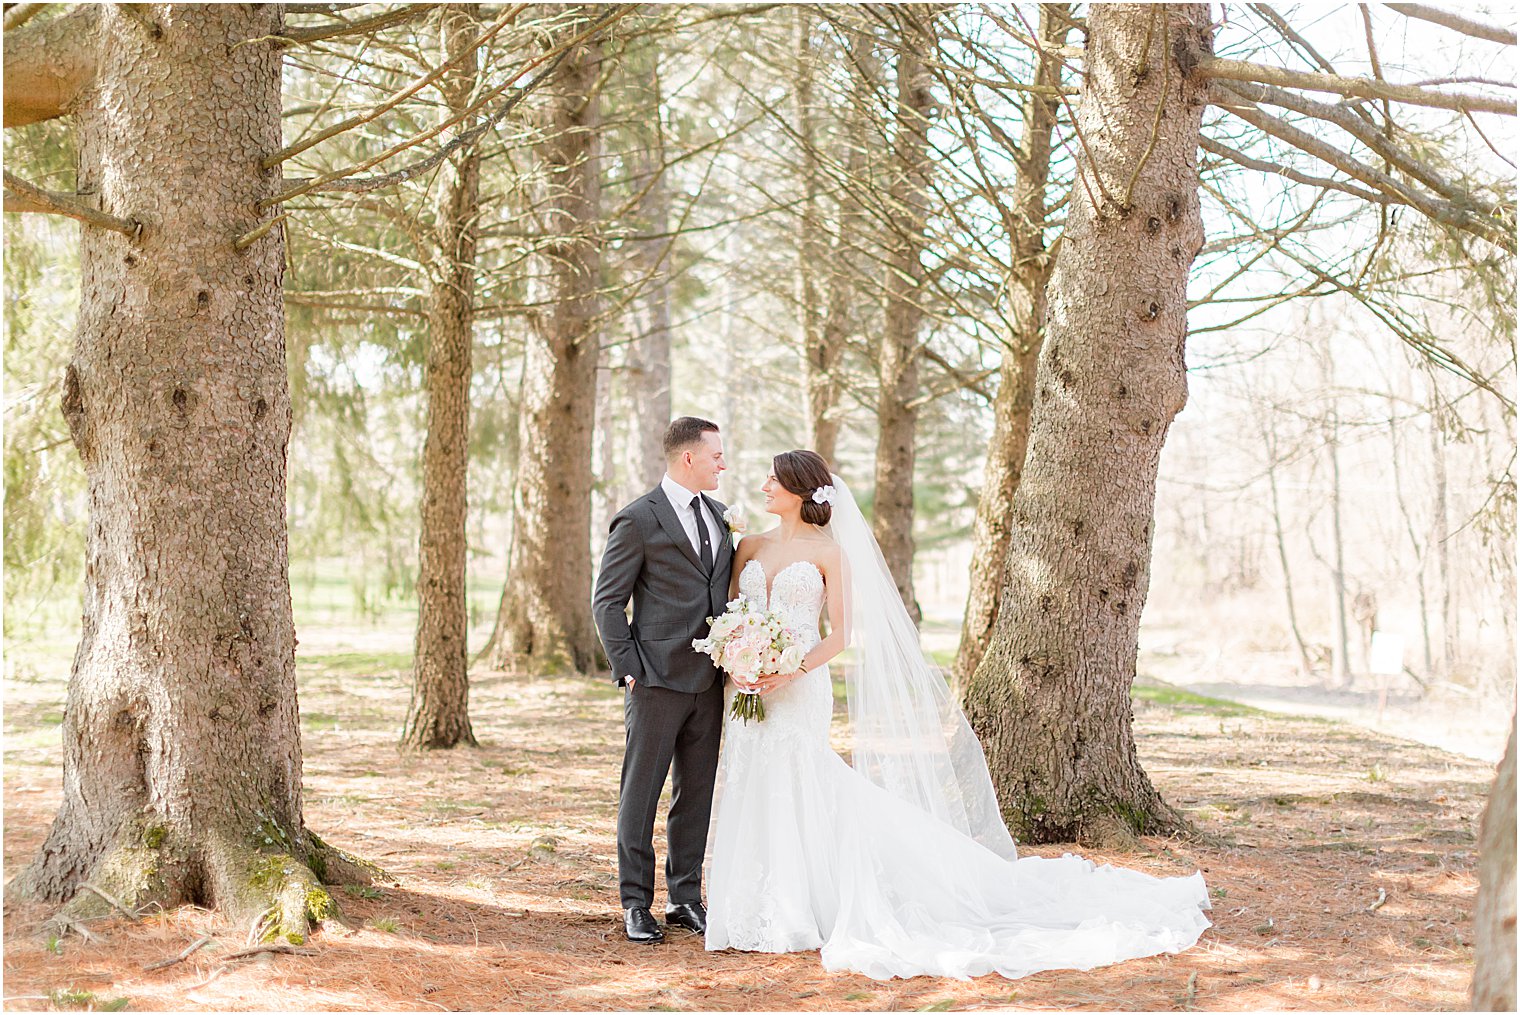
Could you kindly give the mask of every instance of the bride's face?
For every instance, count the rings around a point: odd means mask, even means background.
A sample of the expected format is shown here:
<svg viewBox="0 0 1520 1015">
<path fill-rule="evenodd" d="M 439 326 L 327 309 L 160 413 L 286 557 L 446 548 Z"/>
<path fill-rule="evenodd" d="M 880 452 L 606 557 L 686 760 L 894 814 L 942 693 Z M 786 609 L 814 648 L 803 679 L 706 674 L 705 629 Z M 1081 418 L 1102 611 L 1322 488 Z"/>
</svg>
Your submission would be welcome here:
<svg viewBox="0 0 1520 1015">
<path fill-rule="evenodd" d="M 792 493 L 779 483 L 772 472 L 761 488 L 764 495 L 764 511 L 775 514 L 784 514 L 799 510 L 803 499 L 798 495 Z"/>
</svg>

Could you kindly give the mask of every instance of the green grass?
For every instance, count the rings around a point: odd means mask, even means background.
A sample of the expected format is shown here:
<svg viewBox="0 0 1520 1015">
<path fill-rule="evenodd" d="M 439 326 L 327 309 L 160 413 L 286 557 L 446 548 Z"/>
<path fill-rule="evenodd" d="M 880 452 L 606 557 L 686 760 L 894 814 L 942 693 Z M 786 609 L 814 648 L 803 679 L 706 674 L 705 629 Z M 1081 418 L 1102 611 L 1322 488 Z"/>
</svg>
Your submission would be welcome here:
<svg viewBox="0 0 1520 1015">
<path fill-rule="evenodd" d="M 371 899 L 379 899 L 384 897 L 383 891 L 372 886 L 355 884 L 344 884 L 343 891 L 354 898 Z"/>
<path fill-rule="evenodd" d="M 71 988 L 60 988 L 49 992 L 48 999 L 55 1008 L 85 1008 L 90 1010 L 115 1012 L 128 1010 L 130 998 L 122 997 L 109 1000 L 99 1000 L 97 995 L 93 992 Z"/>
<path fill-rule="evenodd" d="M 1227 717 L 1252 716 L 1267 716 L 1268 712 L 1227 700 L 1197 694 L 1175 686 L 1141 681 L 1137 680 L 1131 689 L 1132 699 L 1170 708 L 1175 711 L 1209 714 Z"/>
<path fill-rule="evenodd" d="M 298 669 L 309 674 L 363 676 L 384 672 L 405 672 L 411 670 L 413 657 L 411 652 L 341 652 L 298 657 Z"/>
<path fill-rule="evenodd" d="M 947 672 L 953 669 L 958 650 L 950 648 L 930 649 L 926 654 L 932 664 Z"/>
</svg>

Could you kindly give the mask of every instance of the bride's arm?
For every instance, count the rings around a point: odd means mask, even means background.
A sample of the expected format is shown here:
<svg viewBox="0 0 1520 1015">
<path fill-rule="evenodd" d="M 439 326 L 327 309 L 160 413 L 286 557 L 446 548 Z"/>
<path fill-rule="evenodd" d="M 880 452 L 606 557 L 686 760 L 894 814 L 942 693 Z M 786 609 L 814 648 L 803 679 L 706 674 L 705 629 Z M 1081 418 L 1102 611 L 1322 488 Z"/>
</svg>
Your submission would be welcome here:
<svg viewBox="0 0 1520 1015">
<path fill-rule="evenodd" d="M 797 677 L 827 664 L 850 644 L 848 586 L 838 544 L 832 546 L 820 564 L 825 580 L 830 633 L 807 652 Z"/>
</svg>

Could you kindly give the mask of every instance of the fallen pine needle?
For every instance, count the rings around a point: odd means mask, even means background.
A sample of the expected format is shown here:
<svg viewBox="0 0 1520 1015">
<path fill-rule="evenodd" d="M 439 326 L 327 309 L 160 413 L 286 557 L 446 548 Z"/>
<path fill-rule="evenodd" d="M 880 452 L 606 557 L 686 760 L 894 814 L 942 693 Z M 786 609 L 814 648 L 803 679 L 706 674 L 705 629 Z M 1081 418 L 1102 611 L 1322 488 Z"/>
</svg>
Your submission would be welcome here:
<svg viewBox="0 0 1520 1015">
<path fill-rule="evenodd" d="M 169 967 L 186 959 L 197 950 L 214 940 L 211 936 L 203 936 L 197 940 L 173 957 L 143 966 L 143 971 L 152 971 Z"/>
<path fill-rule="evenodd" d="M 226 962 L 252 957 L 261 954 L 285 954 L 309 956 L 318 954 L 316 950 L 283 943 L 271 943 L 258 945 L 242 949 L 222 957 L 219 961 Z"/>
<path fill-rule="evenodd" d="M 223 965 L 213 970 L 207 978 L 198 983 L 186 988 L 186 995 L 205 987 L 230 970 L 230 966 Z"/>
<path fill-rule="evenodd" d="M 1198 973 L 1195 969 L 1189 976 L 1182 1001 L 1182 1006 L 1184 1010 L 1194 1010 L 1196 999 L 1197 994 L 1196 989 L 1196 985 L 1198 977 Z"/>
</svg>

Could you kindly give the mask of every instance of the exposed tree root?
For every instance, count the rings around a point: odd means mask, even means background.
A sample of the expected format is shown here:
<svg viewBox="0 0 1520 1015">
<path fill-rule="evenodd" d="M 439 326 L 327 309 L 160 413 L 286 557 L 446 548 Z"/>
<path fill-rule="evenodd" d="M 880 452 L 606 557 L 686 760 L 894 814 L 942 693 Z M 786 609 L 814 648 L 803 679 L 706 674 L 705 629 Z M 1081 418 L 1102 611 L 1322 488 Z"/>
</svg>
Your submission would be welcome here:
<svg viewBox="0 0 1520 1015">
<path fill-rule="evenodd" d="M 260 850 L 239 844 L 223 843 L 208 853 L 208 875 L 218 906 L 234 918 L 254 918 L 256 930 L 249 936 L 256 942 L 284 941 L 297 945 L 304 943 L 313 923 L 337 918 L 337 905 L 312 869 L 289 852 Z"/>
<path fill-rule="evenodd" d="M 65 934 L 72 929 L 88 936 L 86 923 L 119 915 L 133 920 L 149 904 L 166 908 L 192 902 L 215 907 L 233 921 L 251 923 L 257 930 L 249 944 L 276 942 L 302 944 L 315 926 L 341 934 L 348 929 L 326 884 L 367 884 L 391 879 L 381 868 L 331 845 L 307 830 L 295 839 L 267 818 L 248 842 L 240 842 L 228 836 L 216 836 L 199 848 L 189 847 L 159 826 L 135 827 L 88 870 L 87 876 L 68 879 L 50 874 L 41 857 L 6 886 L 7 897 L 64 901 L 60 909 L 43 927 L 44 934 Z"/>
<path fill-rule="evenodd" d="M 168 904 L 170 892 L 163 874 L 159 843 L 151 845 L 134 835 L 106 853 L 86 878 L 74 883 L 74 892 L 44 928 L 44 933 L 66 933 L 71 929 L 83 931 L 85 923 L 119 914 L 132 920 L 146 906 L 152 903 Z M 42 882 L 38 865 L 34 864 L 7 886 L 7 891 L 23 897 L 44 898 L 55 897 L 56 887 Z"/>
</svg>

